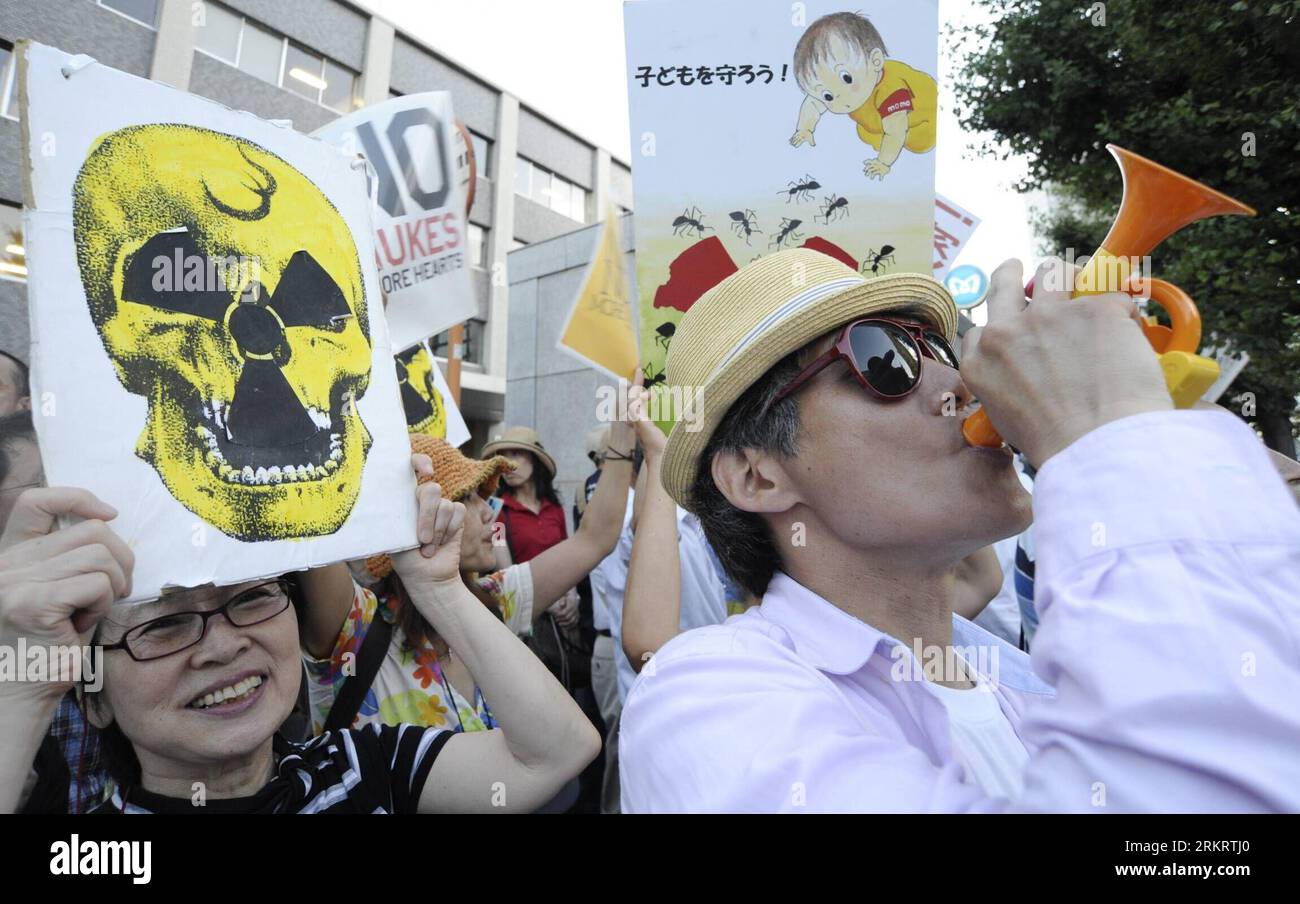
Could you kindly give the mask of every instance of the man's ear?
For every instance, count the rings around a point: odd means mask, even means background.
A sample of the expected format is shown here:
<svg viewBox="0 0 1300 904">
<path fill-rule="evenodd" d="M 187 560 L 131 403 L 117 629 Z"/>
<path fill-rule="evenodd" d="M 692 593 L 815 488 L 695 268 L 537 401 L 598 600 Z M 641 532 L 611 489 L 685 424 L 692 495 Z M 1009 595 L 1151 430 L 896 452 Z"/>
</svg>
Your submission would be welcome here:
<svg viewBox="0 0 1300 904">
<path fill-rule="evenodd" d="M 787 472 L 776 457 L 768 453 L 752 449 L 746 449 L 740 452 L 718 451 L 711 462 L 711 472 L 714 482 L 727 500 L 739 510 L 757 513 L 777 513 L 787 511 L 800 500 Z"/>
<path fill-rule="evenodd" d="M 875 70 L 882 70 L 885 59 L 884 54 L 878 47 L 870 51 L 869 58 L 871 68 Z"/>
</svg>

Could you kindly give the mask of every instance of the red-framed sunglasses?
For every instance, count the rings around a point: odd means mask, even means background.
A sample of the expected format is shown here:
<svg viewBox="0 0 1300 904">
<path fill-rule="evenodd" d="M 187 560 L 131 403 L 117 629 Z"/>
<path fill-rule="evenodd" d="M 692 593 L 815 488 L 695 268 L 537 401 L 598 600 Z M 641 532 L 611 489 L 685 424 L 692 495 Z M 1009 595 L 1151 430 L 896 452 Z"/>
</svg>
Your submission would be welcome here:
<svg viewBox="0 0 1300 904">
<path fill-rule="evenodd" d="M 846 361 L 860 384 L 871 393 L 889 400 L 903 398 L 920 384 L 922 357 L 928 357 L 955 370 L 959 368 L 957 356 L 942 335 L 920 324 L 881 317 L 871 317 L 849 323 L 842 329 L 833 347 L 804 368 L 795 379 L 777 395 L 777 402 L 789 396 L 824 368 L 840 360 Z"/>
</svg>

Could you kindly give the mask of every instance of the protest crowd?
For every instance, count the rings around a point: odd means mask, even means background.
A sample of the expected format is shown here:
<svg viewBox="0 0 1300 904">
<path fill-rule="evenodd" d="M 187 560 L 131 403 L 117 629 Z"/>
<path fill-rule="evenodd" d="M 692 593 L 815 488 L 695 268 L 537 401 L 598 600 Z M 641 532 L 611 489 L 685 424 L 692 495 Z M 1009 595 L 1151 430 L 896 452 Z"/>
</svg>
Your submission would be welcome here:
<svg viewBox="0 0 1300 904">
<path fill-rule="evenodd" d="M 122 533 L 127 505 L 46 478 L 32 349 L 0 348 L 0 649 L 86 651 L 86 672 L 0 680 L 0 813 L 207 813 L 1300 812 L 1300 463 L 1267 448 L 1237 413 L 1216 405 L 1176 406 L 1131 295 L 1116 290 L 1073 299 L 1076 269 L 1056 259 L 1027 275 L 1013 258 L 991 274 L 987 324 L 959 333 L 952 294 L 929 274 L 865 272 L 811 246 L 763 253 L 706 289 L 675 326 L 660 388 L 635 366 L 621 383 L 628 400 L 612 421 L 587 411 L 502 429 L 478 450 L 369 416 L 370 469 L 383 466 L 376 450 L 401 447 L 402 473 L 365 486 L 361 505 L 409 543 L 342 560 L 249 567 L 244 579 L 138 593 L 137 576 L 174 567 L 157 556 L 169 538 Z M 236 302 L 224 316 L 247 368 L 282 360 L 296 328 L 278 289 L 269 334 Z M 320 334 L 340 349 L 380 283 L 367 271 L 365 294 L 317 280 L 303 304 L 344 305 Z M 933 122 L 876 159 L 876 177 L 893 179 L 934 143 Z M 591 474 L 562 474 L 547 443 L 596 423 L 585 439 Z M 268 181 L 253 194 L 295 191 L 274 153 L 236 149 Z M 139 140 L 141 168 L 164 156 L 139 132 L 101 145 L 108 173 Z M 837 107 L 812 92 L 823 48 L 810 46 L 803 130 Z M 669 386 L 690 388 L 690 409 L 652 418 L 651 396 Z M 213 471 L 243 489 L 228 440 L 208 434 Z M 322 450 L 317 480 L 345 473 L 354 438 Z M 962 425 L 981 411 L 1005 442 L 984 448 L 967 442 Z M 244 469 L 270 490 L 317 473 L 308 471 Z M 304 222 L 308 274 L 333 266 Z M 355 396 L 311 419 L 336 432 Z M 256 429 L 213 400 L 228 436 Z M 101 445 L 110 426 L 80 425 L 80 445 Z M 391 361 L 385 384 L 372 377 L 366 406 L 391 389 Z M 556 492 L 560 480 L 579 482 L 575 499 Z M 197 339 L 177 359 L 204 354 Z M 165 548 L 186 556 L 186 537 Z"/>
<path fill-rule="evenodd" d="M 686 380 L 723 365 L 735 377 L 707 401 L 703 430 L 668 437 L 633 404 L 629 420 L 608 425 L 588 439 L 595 470 L 578 499 L 578 529 L 568 537 L 551 458 L 534 430 L 510 430 L 476 460 L 432 437 L 412 436 L 420 548 L 245 584 L 169 592 L 154 604 L 126 606 L 135 556 L 111 530 L 116 511 L 82 488 L 42 486 L 24 364 L 3 356 L 0 480 L 5 522 L 0 554 L 0 623 L 5 643 L 103 646 L 102 689 L 34 683 L 4 687 L 4 809 L 138 813 L 191 809 L 191 785 L 203 782 L 210 812 L 459 811 L 544 809 L 612 812 L 793 810 L 942 811 L 1086 809 L 1102 780 L 1116 809 L 1297 810 L 1294 589 L 1300 585 L 1300 465 L 1267 453 L 1252 432 L 1225 410 L 1174 411 L 1124 295 L 1073 304 L 1041 278 L 1027 309 L 1016 263 L 997 271 L 989 326 L 952 348 L 953 311 L 941 288 L 922 283 L 884 292 L 867 282 L 808 304 L 785 325 L 731 348 L 709 321 L 728 310 L 742 333 L 790 294 L 787 267 L 805 264 L 813 285 L 842 276 L 838 263 L 794 250 L 743 270 L 704 298 L 679 334 L 672 366 Z M 1038 561 L 1031 599 L 1038 625 L 1030 656 L 1021 633 L 981 629 L 980 618 L 1007 591 L 994 545 L 1033 521 Z M 971 406 L 974 392 L 1036 474 L 1032 509 L 1010 452 L 968 448 L 940 402 L 946 392 Z M 959 655 L 955 673 L 919 653 L 930 648 L 992 651 L 996 674 Z M 1112 349 L 1111 368 L 1095 372 L 1082 359 L 1100 345 Z M 900 356 L 895 366 L 860 360 L 886 345 Z M 1154 456 L 1169 466 L 1157 479 L 1137 465 Z M 543 662 L 562 650 L 568 669 L 557 677 Z M 1240 651 L 1251 652 L 1259 674 L 1243 676 Z M 1089 546 L 1097 523 L 1112 532 L 1105 545 Z M 898 676 L 904 659 L 921 673 Z"/>
</svg>

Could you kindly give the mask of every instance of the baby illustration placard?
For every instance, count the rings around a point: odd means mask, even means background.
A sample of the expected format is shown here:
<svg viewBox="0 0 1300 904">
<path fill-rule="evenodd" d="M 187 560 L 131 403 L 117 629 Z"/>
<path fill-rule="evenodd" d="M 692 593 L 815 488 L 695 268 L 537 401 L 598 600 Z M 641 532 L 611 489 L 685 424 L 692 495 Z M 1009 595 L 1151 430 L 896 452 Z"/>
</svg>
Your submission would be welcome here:
<svg viewBox="0 0 1300 904">
<path fill-rule="evenodd" d="M 414 544 L 413 484 L 403 415 L 377 283 L 364 171 L 326 144 L 191 95 L 35 44 L 21 44 L 33 385 L 42 454 L 49 484 L 85 487 L 119 510 L 112 525 L 136 552 L 134 595 L 149 599 L 167 585 L 225 584 Z"/>
<path fill-rule="evenodd" d="M 771 0 L 647 0 L 625 4 L 642 363 L 648 383 L 658 382 L 679 319 L 703 292 L 751 260 L 779 249 L 806 246 L 835 257 L 867 276 L 931 270 L 937 109 L 937 3 L 933 0 L 863 0 L 849 8 L 834 2 Z"/>
</svg>

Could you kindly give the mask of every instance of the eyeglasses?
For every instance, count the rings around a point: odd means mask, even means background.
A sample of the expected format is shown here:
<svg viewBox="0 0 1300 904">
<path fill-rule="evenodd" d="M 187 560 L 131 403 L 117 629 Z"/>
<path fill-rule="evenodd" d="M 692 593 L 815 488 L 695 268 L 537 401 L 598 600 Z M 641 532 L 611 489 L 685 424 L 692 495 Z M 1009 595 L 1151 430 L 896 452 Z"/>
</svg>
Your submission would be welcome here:
<svg viewBox="0 0 1300 904">
<path fill-rule="evenodd" d="M 955 370 L 959 368 L 957 356 L 943 336 L 927 327 L 915 323 L 885 318 L 867 318 L 845 325 L 833 347 L 802 370 L 797 377 L 779 393 L 774 402 L 778 402 L 789 396 L 824 368 L 840 360 L 847 361 L 858 382 L 868 391 L 883 398 L 892 400 L 902 398 L 914 390 L 920 383 L 922 357 L 928 357 Z"/>
<path fill-rule="evenodd" d="M 219 608 L 208 611 L 186 611 L 161 616 L 131 627 L 117 643 L 102 646 L 105 651 L 123 649 L 133 660 L 141 662 L 163 658 L 198 644 L 205 636 L 208 620 L 221 613 L 235 627 L 248 627 L 270 620 L 285 611 L 290 605 L 290 584 L 282 578 L 256 586 L 234 596 Z"/>
</svg>

